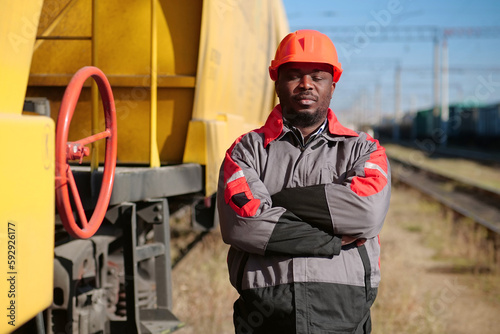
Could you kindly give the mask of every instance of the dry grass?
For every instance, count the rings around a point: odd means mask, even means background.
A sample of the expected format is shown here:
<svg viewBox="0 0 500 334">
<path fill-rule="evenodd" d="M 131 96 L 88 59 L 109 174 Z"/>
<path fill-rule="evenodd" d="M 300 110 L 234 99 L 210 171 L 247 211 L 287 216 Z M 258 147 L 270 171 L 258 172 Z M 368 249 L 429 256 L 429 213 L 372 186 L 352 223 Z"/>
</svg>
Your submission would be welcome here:
<svg viewBox="0 0 500 334">
<path fill-rule="evenodd" d="M 438 204 L 426 201 L 413 191 L 394 189 L 390 211 L 381 235 L 382 245 L 382 281 L 373 312 L 375 333 L 447 333 L 500 332 L 496 325 L 496 316 L 500 311 L 500 284 L 499 277 L 493 258 L 492 247 L 487 247 L 484 230 L 476 228 L 472 222 L 462 221 L 453 222 L 453 215 L 444 213 Z M 473 312 L 470 305 L 475 305 Z"/>
<path fill-rule="evenodd" d="M 441 158 L 429 157 L 427 153 L 419 150 L 392 144 L 383 144 L 389 154 L 402 160 L 405 160 L 415 165 L 424 167 L 447 176 L 461 178 L 467 180 L 471 183 L 486 187 L 490 187 L 500 189 L 500 174 L 498 171 L 498 166 L 490 166 L 470 160 L 457 158 Z"/>
<path fill-rule="evenodd" d="M 214 232 L 205 236 L 202 242 L 187 255 L 176 267 L 173 273 L 173 284 L 174 312 L 186 326 L 178 332 L 181 334 L 217 334 L 234 333 L 232 321 L 232 305 L 238 294 L 229 283 L 226 261 L 228 246 L 223 243 L 218 232 Z"/>
<path fill-rule="evenodd" d="M 432 252 L 427 249 L 414 246 L 419 243 L 419 235 L 425 228 L 424 223 L 439 226 L 439 222 L 429 220 L 429 207 L 422 208 L 421 203 L 413 197 L 401 196 L 398 192 L 394 192 L 391 201 L 391 208 L 381 235 L 382 254 L 381 259 L 382 280 L 379 290 L 379 294 L 373 308 L 373 316 L 375 333 L 440 333 L 443 324 L 429 317 L 428 301 L 434 297 L 429 293 L 422 293 L 418 266 L 425 262 L 428 257 L 432 256 Z"/>
<path fill-rule="evenodd" d="M 382 251 L 382 281 L 373 310 L 373 333 L 437 333 L 499 333 L 498 318 L 500 311 L 500 286 L 499 275 L 492 264 L 492 256 L 483 232 L 474 228 L 472 224 L 454 224 L 449 215 L 445 216 L 438 205 L 424 200 L 416 193 L 395 187 L 387 220 L 381 235 Z M 184 334 L 198 333 L 209 334 L 234 333 L 232 322 L 232 305 L 238 294 L 229 283 L 226 264 L 228 246 L 222 243 L 219 232 L 213 232 L 205 237 L 202 243 L 190 252 L 175 269 L 173 274 L 174 312 L 187 325 L 178 332 Z"/>
</svg>

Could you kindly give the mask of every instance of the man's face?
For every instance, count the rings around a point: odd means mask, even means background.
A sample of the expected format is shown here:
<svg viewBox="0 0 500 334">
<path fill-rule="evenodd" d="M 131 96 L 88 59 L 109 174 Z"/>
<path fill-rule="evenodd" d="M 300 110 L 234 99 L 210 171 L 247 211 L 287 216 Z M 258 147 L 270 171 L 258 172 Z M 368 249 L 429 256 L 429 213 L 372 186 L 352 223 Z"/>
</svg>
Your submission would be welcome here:
<svg viewBox="0 0 500 334">
<path fill-rule="evenodd" d="M 308 127 L 322 123 L 326 117 L 329 106 L 335 87 L 332 74 L 332 68 L 329 64 L 289 62 L 280 66 L 278 79 L 275 84 L 276 91 L 282 107 L 284 117 L 295 126 L 300 127 Z"/>
</svg>

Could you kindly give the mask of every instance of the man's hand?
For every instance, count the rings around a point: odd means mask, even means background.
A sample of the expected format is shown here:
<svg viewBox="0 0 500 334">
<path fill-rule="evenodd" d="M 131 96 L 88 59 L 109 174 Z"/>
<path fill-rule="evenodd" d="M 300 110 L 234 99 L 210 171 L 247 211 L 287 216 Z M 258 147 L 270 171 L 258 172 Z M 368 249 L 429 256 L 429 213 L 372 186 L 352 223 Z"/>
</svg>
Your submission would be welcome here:
<svg viewBox="0 0 500 334">
<path fill-rule="evenodd" d="M 356 245 L 359 246 L 363 245 L 366 241 L 366 239 L 364 238 L 359 238 L 359 239 L 348 235 L 344 235 L 342 236 L 342 240 L 341 242 L 342 246 L 350 244 L 354 242 L 356 242 Z"/>
</svg>

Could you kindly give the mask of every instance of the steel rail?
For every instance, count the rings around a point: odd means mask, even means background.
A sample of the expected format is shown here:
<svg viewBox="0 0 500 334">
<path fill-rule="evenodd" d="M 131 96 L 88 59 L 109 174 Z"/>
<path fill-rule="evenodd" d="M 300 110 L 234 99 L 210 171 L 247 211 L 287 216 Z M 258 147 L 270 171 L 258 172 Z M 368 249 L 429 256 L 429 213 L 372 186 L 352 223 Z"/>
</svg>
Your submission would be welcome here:
<svg viewBox="0 0 500 334">
<path fill-rule="evenodd" d="M 418 166 L 391 156 L 389 156 L 392 172 L 392 178 L 397 181 L 401 182 L 429 196 L 446 207 L 459 214 L 469 218 L 481 225 L 490 231 L 500 235 L 500 191 L 497 189 L 480 186 L 462 178 L 443 175 L 424 167 Z"/>
</svg>

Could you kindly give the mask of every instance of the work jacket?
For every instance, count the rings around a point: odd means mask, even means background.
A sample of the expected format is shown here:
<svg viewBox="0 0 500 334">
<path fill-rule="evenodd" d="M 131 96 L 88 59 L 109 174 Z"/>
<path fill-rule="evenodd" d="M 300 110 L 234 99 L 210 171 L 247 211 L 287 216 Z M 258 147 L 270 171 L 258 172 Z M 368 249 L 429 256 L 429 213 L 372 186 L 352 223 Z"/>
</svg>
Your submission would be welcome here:
<svg viewBox="0 0 500 334">
<path fill-rule="evenodd" d="M 384 148 L 366 133 L 353 131 L 341 125 L 332 111 L 328 109 L 327 128 L 303 147 L 293 131 L 283 125 L 281 106 L 276 105 L 262 128 L 250 132 L 238 138 L 226 153 L 220 172 L 217 199 L 222 237 L 229 246 L 228 262 L 230 281 L 241 295 L 234 305 L 234 324 L 237 333 L 370 333 L 370 308 L 375 298 L 380 279 L 379 262 L 380 246 L 378 236 L 388 209 L 390 196 L 390 170 Z M 356 242 L 341 247 L 342 235 L 358 238 Z"/>
</svg>

